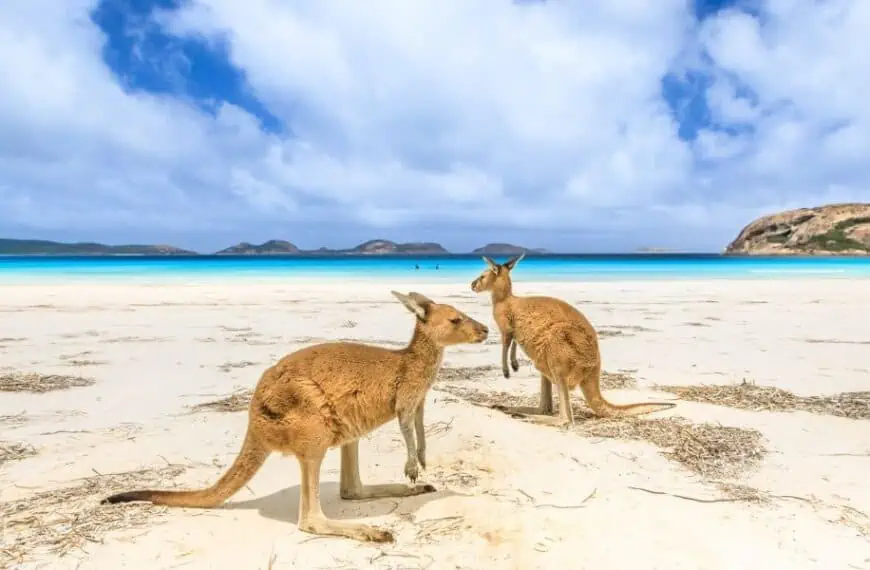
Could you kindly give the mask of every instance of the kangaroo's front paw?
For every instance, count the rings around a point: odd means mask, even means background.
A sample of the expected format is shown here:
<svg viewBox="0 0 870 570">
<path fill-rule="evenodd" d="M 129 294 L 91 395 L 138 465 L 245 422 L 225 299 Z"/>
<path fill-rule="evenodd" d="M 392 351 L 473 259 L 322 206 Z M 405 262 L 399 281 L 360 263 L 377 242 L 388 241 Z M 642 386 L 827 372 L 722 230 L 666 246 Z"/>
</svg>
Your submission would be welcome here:
<svg viewBox="0 0 870 570">
<path fill-rule="evenodd" d="M 503 372 L 503 376 L 506 378 L 510 378 L 510 373 L 507 367 L 506 366 L 502 369 Z"/>
<path fill-rule="evenodd" d="M 404 474 L 409 478 L 412 483 L 416 481 L 419 476 L 419 466 L 417 460 L 413 459 L 406 462 L 405 467 Z"/>
<path fill-rule="evenodd" d="M 511 367 L 514 372 L 518 372 L 519 368 L 519 364 L 517 360 L 511 360 Z"/>
<path fill-rule="evenodd" d="M 421 468 L 424 470 L 426 469 L 426 452 L 425 448 L 418 448 L 417 455 L 417 459 Z"/>
</svg>

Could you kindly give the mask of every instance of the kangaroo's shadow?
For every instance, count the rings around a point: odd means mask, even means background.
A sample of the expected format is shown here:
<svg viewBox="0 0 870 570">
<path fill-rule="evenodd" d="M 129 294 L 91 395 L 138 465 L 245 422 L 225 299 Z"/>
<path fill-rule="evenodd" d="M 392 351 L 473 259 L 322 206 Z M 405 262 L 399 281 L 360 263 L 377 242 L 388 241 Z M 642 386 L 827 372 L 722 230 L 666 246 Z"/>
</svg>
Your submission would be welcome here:
<svg viewBox="0 0 870 570">
<path fill-rule="evenodd" d="M 464 496 L 460 493 L 444 489 L 408 497 L 394 497 L 359 500 L 347 500 L 339 497 L 339 483 L 327 481 L 320 484 L 320 495 L 323 512 L 327 517 L 335 519 L 361 519 L 387 515 L 400 510 L 404 513 L 415 511 L 431 501 L 452 496 Z M 298 524 L 298 516 L 301 486 L 295 485 L 266 496 L 225 504 L 224 509 L 258 510 L 260 515 L 273 520 Z"/>
</svg>

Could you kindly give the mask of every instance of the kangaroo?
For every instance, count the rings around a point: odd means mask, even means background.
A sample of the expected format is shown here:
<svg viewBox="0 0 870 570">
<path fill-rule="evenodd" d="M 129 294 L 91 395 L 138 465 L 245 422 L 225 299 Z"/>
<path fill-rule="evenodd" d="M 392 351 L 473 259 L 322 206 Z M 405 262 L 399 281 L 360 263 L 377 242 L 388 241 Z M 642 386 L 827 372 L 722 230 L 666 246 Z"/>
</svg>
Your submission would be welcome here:
<svg viewBox="0 0 870 570">
<path fill-rule="evenodd" d="M 579 385 L 589 406 L 596 415 L 604 417 L 637 415 L 672 408 L 674 403 L 643 403 L 616 405 L 605 400 L 600 391 L 601 360 L 596 331 L 584 315 L 573 306 L 557 298 L 542 296 L 517 296 L 513 294 L 510 273 L 525 254 L 521 254 L 500 265 L 488 257 L 482 257 L 489 267 L 470 284 L 475 293 L 491 292 L 494 319 L 502 336 L 501 364 L 504 377 L 509 379 L 510 373 L 507 364 L 508 352 L 512 371 L 518 371 L 519 365 L 516 356 L 516 345 L 520 345 L 541 375 L 539 414 L 550 416 L 553 410 L 552 382 L 559 387 L 560 425 L 573 425 L 574 421 L 570 400 L 570 391 Z"/>
<path fill-rule="evenodd" d="M 438 304 L 421 294 L 413 292 L 406 295 L 392 290 L 393 295 L 416 317 L 412 338 L 406 347 L 393 349 L 353 342 L 328 342 L 306 347 L 285 356 L 264 371 L 252 395 L 247 431 L 240 452 L 232 465 L 216 483 L 207 489 L 188 491 L 139 490 L 119 493 L 103 499 L 103 503 L 143 501 L 161 505 L 201 508 L 217 507 L 249 482 L 273 451 L 296 456 L 301 470 L 301 482 L 298 527 L 302 531 L 318 535 L 346 537 L 362 541 L 393 542 L 393 536 L 389 531 L 363 524 L 328 519 L 321 509 L 319 486 L 321 463 L 328 449 L 341 446 L 340 497 L 347 500 L 413 496 L 437 491 L 432 485 L 415 484 L 421 467 L 425 470 L 424 399 L 440 367 L 445 346 L 481 343 L 488 337 L 488 328 L 448 304 Z M 413 485 L 395 484 L 362 485 L 359 472 L 358 439 L 396 417 L 407 449 L 405 473 Z"/>
</svg>

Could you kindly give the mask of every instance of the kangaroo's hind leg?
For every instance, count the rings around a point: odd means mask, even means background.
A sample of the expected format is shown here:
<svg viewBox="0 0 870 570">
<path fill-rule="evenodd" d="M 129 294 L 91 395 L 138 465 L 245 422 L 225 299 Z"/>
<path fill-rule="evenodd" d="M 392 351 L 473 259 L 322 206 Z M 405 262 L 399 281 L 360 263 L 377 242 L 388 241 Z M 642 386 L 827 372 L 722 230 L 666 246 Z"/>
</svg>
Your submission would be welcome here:
<svg viewBox="0 0 870 570">
<path fill-rule="evenodd" d="M 360 500 L 393 497 L 407 497 L 436 491 L 434 486 L 427 484 L 408 485 L 400 483 L 367 485 L 362 484 L 359 472 L 359 441 L 354 441 L 341 446 L 340 487 L 340 497 L 347 500 Z"/>
<path fill-rule="evenodd" d="M 551 415 L 553 411 L 553 404 L 552 383 L 549 378 L 542 374 L 540 378 L 540 413 L 543 415 Z"/>
<path fill-rule="evenodd" d="M 393 536 L 389 531 L 363 524 L 335 520 L 327 518 L 323 512 L 320 501 L 319 488 L 320 470 L 323 458 L 326 450 L 322 450 L 317 453 L 298 458 L 301 470 L 301 479 L 298 526 L 300 530 L 316 535 L 331 536 L 340 536 L 362 541 L 383 542 L 393 542 Z"/>
<path fill-rule="evenodd" d="M 573 426 L 574 424 L 574 419 L 571 401 L 570 398 L 570 388 L 567 382 L 563 381 L 558 382 L 559 394 L 559 424 L 566 427 Z"/>
</svg>

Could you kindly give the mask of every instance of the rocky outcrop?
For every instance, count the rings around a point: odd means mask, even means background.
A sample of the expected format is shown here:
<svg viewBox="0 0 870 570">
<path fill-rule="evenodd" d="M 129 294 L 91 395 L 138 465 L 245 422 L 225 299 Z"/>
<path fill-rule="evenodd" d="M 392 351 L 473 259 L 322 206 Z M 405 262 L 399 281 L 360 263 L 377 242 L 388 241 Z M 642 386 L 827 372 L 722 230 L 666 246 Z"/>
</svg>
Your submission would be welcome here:
<svg viewBox="0 0 870 570">
<path fill-rule="evenodd" d="M 475 254 L 492 255 L 517 255 L 523 253 L 536 253 L 541 254 L 550 253 L 546 250 L 541 248 L 530 248 L 504 243 L 491 243 L 471 251 Z"/>
<path fill-rule="evenodd" d="M 870 204 L 850 203 L 798 209 L 762 217 L 747 225 L 725 249 L 725 254 L 738 255 L 870 255 Z"/>
<path fill-rule="evenodd" d="M 69 243 L 41 240 L 0 239 L 0 254 L 7 255 L 141 255 L 197 255 L 196 252 L 169 245 L 109 245 L 91 242 Z"/>
<path fill-rule="evenodd" d="M 215 255 L 270 255 L 293 254 L 300 253 L 300 250 L 293 244 L 287 241 L 279 240 L 270 240 L 258 245 L 246 242 L 242 242 L 238 244 L 219 251 Z"/>
</svg>

